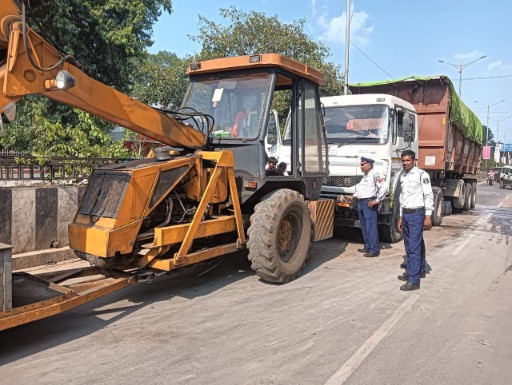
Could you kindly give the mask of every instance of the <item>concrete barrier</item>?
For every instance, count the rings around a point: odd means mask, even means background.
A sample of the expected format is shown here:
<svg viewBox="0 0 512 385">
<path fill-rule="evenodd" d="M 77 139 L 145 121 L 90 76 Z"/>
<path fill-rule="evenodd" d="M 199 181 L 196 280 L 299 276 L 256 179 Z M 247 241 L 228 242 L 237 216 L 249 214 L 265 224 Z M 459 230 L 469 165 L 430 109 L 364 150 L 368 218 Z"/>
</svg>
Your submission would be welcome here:
<svg viewBox="0 0 512 385">
<path fill-rule="evenodd" d="M 80 200 L 85 190 L 85 186 L 53 186 L 51 187 L 28 187 L 0 188 L 0 242 L 12 245 L 13 256 L 20 253 L 39 251 L 54 248 L 63 248 L 69 244 L 68 240 L 67 225 L 73 221 Z"/>
</svg>

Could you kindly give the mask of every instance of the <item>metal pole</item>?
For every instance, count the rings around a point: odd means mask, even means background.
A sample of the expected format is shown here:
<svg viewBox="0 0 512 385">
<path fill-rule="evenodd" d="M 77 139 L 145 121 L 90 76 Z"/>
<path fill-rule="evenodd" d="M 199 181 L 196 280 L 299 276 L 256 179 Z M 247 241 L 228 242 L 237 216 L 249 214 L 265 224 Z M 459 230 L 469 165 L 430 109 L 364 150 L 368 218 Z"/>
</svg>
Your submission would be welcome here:
<svg viewBox="0 0 512 385">
<path fill-rule="evenodd" d="M 457 70 L 459 74 L 459 97 L 462 97 L 461 91 L 462 77 L 462 73 L 465 68 L 479 60 L 486 58 L 486 54 L 470 62 L 466 63 L 460 62 L 460 64 L 455 64 L 443 61 L 444 60 L 438 60 L 438 62 L 449 65 L 457 69 Z"/>
<path fill-rule="evenodd" d="M 461 87 L 462 83 L 462 73 L 463 69 L 462 62 L 461 63 L 458 70 L 459 74 L 459 95 L 462 99 Z"/>
<path fill-rule="evenodd" d="M 349 57 L 350 35 L 350 0 L 346 0 L 346 18 L 345 41 L 345 63 L 344 86 L 344 94 L 347 95 L 348 93 L 348 86 L 349 64 Z"/>
</svg>

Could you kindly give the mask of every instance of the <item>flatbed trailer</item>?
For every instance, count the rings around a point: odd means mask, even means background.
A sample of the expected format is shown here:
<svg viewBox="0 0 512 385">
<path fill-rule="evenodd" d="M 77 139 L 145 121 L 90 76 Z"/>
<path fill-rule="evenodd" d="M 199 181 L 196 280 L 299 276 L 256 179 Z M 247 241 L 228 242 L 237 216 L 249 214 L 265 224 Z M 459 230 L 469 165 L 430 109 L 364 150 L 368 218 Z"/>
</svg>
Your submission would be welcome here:
<svg viewBox="0 0 512 385">
<path fill-rule="evenodd" d="M 8 289 L 12 294 L 12 308 L 0 312 L 0 331 L 45 318 L 58 314 L 92 301 L 135 283 L 154 278 L 154 273 L 146 270 L 142 271 L 126 272 L 110 269 L 102 269 L 91 265 L 90 267 L 51 272 L 35 275 L 22 272 L 12 272 L 12 279 Z M 4 271 L 5 277 L 10 274 Z"/>
</svg>

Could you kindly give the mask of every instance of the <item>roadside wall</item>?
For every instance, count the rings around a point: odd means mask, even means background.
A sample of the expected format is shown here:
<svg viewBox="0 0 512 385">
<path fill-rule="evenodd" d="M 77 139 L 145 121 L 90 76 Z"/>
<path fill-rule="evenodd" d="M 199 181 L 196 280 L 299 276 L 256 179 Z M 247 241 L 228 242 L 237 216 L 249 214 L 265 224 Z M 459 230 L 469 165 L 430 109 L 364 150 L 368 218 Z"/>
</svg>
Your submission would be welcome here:
<svg viewBox="0 0 512 385">
<path fill-rule="evenodd" d="M 60 186 L 56 187 L 28 187 L 0 188 L 0 243 L 8 244 L 13 246 L 12 253 L 14 254 L 51 248 L 67 246 L 68 242 L 67 226 L 73 220 L 79 201 L 85 190 L 85 186 Z"/>
</svg>

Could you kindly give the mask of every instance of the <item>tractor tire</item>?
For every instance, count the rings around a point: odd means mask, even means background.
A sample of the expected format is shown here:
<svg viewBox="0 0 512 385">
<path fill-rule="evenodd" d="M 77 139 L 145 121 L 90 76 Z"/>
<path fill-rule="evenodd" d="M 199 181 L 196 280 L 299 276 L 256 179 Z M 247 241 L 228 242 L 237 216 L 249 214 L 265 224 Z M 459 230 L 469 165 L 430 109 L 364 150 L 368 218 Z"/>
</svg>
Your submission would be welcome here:
<svg viewBox="0 0 512 385">
<path fill-rule="evenodd" d="M 275 283 L 286 283 L 299 276 L 309 255 L 309 250 L 311 242 L 312 228 L 309 210 L 304 201 L 304 197 L 296 191 L 288 189 L 279 189 L 263 197 L 262 201 L 256 205 L 255 210 L 250 220 L 247 247 L 249 251 L 248 257 L 251 263 L 251 268 L 265 281 Z"/>
<path fill-rule="evenodd" d="M 438 187 L 433 187 L 434 197 L 434 209 L 431 217 L 432 225 L 435 226 L 439 226 L 442 224 L 443 216 L 443 203 L 444 199 L 442 190 Z"/>
</svg>

